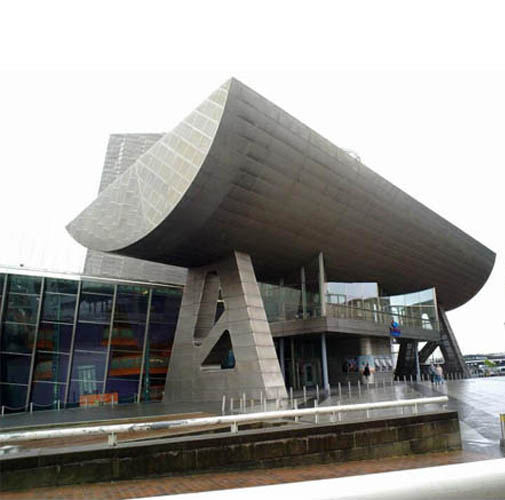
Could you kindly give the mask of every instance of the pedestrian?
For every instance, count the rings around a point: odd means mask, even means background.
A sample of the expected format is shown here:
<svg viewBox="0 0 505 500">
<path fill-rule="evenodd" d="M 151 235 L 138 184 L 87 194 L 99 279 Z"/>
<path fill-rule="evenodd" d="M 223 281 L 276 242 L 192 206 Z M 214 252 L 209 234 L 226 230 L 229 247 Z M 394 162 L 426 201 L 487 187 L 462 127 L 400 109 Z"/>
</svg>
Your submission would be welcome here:
<svg viewBox="0 0 505 500">
<path fill-rule="evenodd" d="M 442 365 L 437 365 L 436 370 L 437 379 L 437 383 L 442 384 L 444 383 L 443 370 L 444 369 L 440 366 Z"/>
<path fill-rule="evenodd" d="M 432 364 L 434 363 L 430 364 L 429 371 L 430 379 L 431 383 L 435 383 L 436 381 L 436 371 L 434 365 Z"/>
<path fill-rule="evenodd" d="M 365 378 L 365 382 L 368 383 L 368 379 L 371 373 L 370 370 L 369 363 L 367 362 L 365 366 L 363 371 L 363 375 Z"/>
</svg>

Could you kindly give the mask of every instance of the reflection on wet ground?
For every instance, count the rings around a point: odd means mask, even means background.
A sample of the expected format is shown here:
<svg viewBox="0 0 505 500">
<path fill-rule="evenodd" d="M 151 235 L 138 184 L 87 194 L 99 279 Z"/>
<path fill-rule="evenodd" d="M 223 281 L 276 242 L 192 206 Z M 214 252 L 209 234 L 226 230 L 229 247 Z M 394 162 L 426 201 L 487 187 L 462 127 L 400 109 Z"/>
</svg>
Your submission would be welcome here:
<svg viewBox="0 0 505 500">
<path fill-rule="evenodd" d="M 448 409 L 458 411 L 463 446 L 463 450 L 485 454 L 490 458 L 497 458 L 505 456 L 499 445 L 501 434 L 499 417 L 500 413 L 505 413 L 505 377 L 495 377 L 458 380 L 450 380 L 441 385 L 434 385 L 429 382 L 415 383 L 397 383 L 393 386 L 380 387 L 368 390 L 365 385 L 359 394 L 357 388 L 353 385 L 351 398 L 346 387 L 342 392 L 342 398 L 332 395 L 331 399 L 326 399 L 322 405 L 348 404 L 425 397 L 432 397 L 447 395 L 449 399 Z M 403 411 L 399 409 L 373 410 L 371 417 L 376 418 L 380 416 L 401 415 Z M 360 420 L 367 417 L 363 411 L 345 415 L 344 420 Z M 425 405 L 419 412 L 440 409 L 438 405 Z M 406 409 L 405 414 L 412 413 L 413 409 Z"/>
</svg>

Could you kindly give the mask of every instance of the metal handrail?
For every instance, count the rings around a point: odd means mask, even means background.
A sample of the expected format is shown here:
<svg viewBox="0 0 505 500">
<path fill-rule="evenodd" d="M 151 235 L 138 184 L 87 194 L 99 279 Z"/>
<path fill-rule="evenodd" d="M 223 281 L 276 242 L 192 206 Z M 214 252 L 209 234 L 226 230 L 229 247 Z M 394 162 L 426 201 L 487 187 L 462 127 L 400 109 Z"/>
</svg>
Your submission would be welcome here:
<svg viewBox="0 0 505 500">
<path fill-rule="evenodd" d="M 336 422 L 338 416 L 339 420 L 342 413 L 357 411 L 367 411 L 379 409 L 413 407 L 416 414 L 419 405 L 432 404 L 440 404 L 445 405 L 448 401 L 447 395 L 439 397 L 423 398 L 346 405 L 341 405 L 289 410 L 280 410 L 243 414 L 178 420 L 124 424 L 93 426 L 65 429 L 57 429 L 38 431 L 19 431 L 4 433 L 0 433 L 0 442 L 4 443 L 70 437 L 86 435 L 109 435 L 109 443 L 114 446 L 117 442 L 114 436 L 119 433 L 150 431 L 177 428 L 204 427 L 216 425 L 230 425 L 232 432 L 238 432 L 238 424 L 259 421 L 287 418 L 296 418 L 315 415 L 317 424 L 319 415 L 330 414 L 332 422 Z"/>
</svg>

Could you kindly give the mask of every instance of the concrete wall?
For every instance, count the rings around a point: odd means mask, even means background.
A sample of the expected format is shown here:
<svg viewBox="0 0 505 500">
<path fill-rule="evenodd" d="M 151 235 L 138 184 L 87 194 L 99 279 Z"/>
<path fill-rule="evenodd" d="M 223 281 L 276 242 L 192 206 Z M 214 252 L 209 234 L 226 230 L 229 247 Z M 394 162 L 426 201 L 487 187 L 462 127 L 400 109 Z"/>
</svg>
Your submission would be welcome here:
<svg viewBox="0 0 505 500">
<path fill-rule="evenodd" d="M 325 424 L 310 426 L 292 425 L 282 428 L 242 431 L 237 434 L 228 433 L 220 435 L 175 438 L 168 442 L 160 440 L 122 445 L 112 448 L 97 447 L 67 451 L 44 451 L 36 456 L 22 457 L 8 456 L 0 459 L 1 491 L 48 486 L 141 478 L 164 475 L 178 475 L 212 470 L 258 468 L 347 461 L 431 452 L 459 450 L 461 445 L 457 412 L 442 412 L 353 423 Z"/>
</svg>

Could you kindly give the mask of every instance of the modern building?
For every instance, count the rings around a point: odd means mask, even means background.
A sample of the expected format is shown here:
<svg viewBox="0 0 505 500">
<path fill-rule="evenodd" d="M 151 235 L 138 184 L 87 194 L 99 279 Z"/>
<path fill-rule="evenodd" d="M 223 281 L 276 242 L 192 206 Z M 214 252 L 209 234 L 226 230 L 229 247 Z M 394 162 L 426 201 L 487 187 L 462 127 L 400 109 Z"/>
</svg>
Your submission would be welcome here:
<svg viewBox="0 0 505 500">
<path fill-rule="evenodd" d="M 232 397 L 271 398 L 285 397 L 289 388 L 318 385 L 326 388 L 339 382 L 356 381 L 370 370 L 369 381 L 413 374 L 438 346 L 441 350 L 448 371 L 469 375 L 445 312 L 468 302 L 486 282 L 494 263 L 494 253 L 366 167 L 362 163 L 235 79 L 231 79 L 218 89 L 172 131 L 165 134 L 125 134 L 111 136 L 98 198 L 67 226 L 72 237 L 89 249 L 84 273 L 95 279 L 80 277 L 73 283 L 73 315 L 66 332 L 68 360 L 60 383 L 63 404 L 75 404 L 92 394 L 101 393 L 103 398 L 126 397 L 126 386 L 137 401 L 163 392 L 165 401 L 218 400 L 225 394 Z M 12 288 L 18 277 L 4 279 L 2 310 L 2 370 L 25 373 L 25 406 L 33 399 L 43 328 L 46 297 L 59 292 L 47 276 L 37 289 L 39 300 L 33 302 L 33 333 L 23 369 L 10 359 L 22 354 L 3 349 L 15 302 L 8 294 L 25 293 Z M 140 289 L 125 309 L 143 312 L 121 330 L 121 307 L 129 287 Z M 87 283 L 111 283 L 106 305 L 84 300 L 94 290 Z M 102 330 L 81 331 L 85 308 L 89 321 L 101 317 Z M 78 366 L 93 366 L 97 384 L 86 386 Z M 164 375 L 154 376 L 155 352 L 163 352 Z M 395 367 L 391 353 L 391 331 L 400 347 Z M 121 336 L 134 339 L 131 350 L 121 347 Z M 151 325 L 157 314 L 171 319 L 158 323 L 151 334 Z M 102 345 L 101 356 L 85 356 L 78 351 L 97 352 Z M 117 368 L 131 361 L 137 368 L 127 371 Z M 169 290 L 170 301 L 156 298 Z"/>
</svg>

